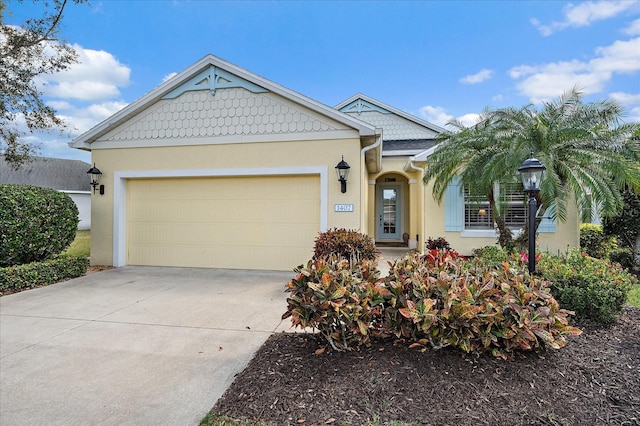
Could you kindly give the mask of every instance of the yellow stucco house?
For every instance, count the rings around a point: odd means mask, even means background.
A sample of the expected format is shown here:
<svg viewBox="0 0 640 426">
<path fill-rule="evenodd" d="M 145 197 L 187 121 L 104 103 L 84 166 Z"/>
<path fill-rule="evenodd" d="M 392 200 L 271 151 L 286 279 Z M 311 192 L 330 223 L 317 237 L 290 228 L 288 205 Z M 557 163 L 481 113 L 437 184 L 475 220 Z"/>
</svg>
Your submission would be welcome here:
<svg viewBox="0 0 640 426">
<path fill-rule="evenodd" d="M 445 237 L 457 251 L 468 255 L 474 248 L 495 244 L 497 236 L 482 204 L 472 200 L 464 190 L 452 184 L 441 206 L 432 199 L 430 186 L 422 184 L 422 173 L 442 128 L 361 94 L 356 95 L 332 108 L 211 55 L 208 55 L 69 143 L 71 147 L 92 151 L 92 161 L 100 171 L 104 194 L 92 194 L 91 264 L 118 265 L 143 265 L 288 270 L 309 260 L 317 233 L 335 227 L 361 230 L 379 242 L 403 243 L 421 249 L 427 237 Z M 573 211 L 568 222 L 541 225 L 538 247 L 554 252 L 578 245 L 578 217 Z M 335 167 L 343 160 L 351 167 L 345 184 L 339 181 Z M 514 222 L 521 220 L 518 209 L 524 194 L 510 194 L 514 199 Z"/>
</svg>

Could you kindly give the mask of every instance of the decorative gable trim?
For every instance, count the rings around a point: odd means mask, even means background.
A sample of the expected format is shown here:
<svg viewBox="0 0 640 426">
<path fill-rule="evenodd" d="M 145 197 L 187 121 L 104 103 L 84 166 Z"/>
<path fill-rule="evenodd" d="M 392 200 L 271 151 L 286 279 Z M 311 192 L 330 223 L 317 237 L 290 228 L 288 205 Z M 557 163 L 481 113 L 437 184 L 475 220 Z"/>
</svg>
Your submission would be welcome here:
<svg viewBox="0 0 640 426">
<path fill-rule="evenodd" d="M 161 99 L 174 99 L 178 97 L 182 94 L 188 91 L 205 90 L 210 90 L 213 95 L 217 88 L 243 88 L 254 93 L 265 93 L 267 90 L 257 85 L 215 66 L 211 65 L 206 69 L 163 96 Z"/>
<path fill-rule="evenodd" d="M 268 92 L 280 96 L 303 107 L 336 121 L 351 129 L 358 131 L 361 139 L 362 146 L 369 146 L 374 144 L 380 134 L 380 130 L 371 125 L 282 86 L 225 61 L 212 55 L 208 55 L 203 58 L 180 73 L 166 81 L 151 91 L 79 136 L 69 143 L 69 147 L 87 150 L 92 150 L 92 144 L 98 140 L 105 134 L 112 131 L 130 119 L 160 100 L 166 95 L 190 80 L 191 90 L 210 89 L 210 80 L 205 73 L 199 80 L 192 78 L 204 72 L 209 73 L 211 66 L 215 67 L 216 74 L 222 76 L 223 80 L 218 79 L 214 87 L 218 89 L 231 83 L 235 87 L 245 87 L 244 81 L 250 84 L 252 92 L 256 87 Z M 227 72 L 228 79 L 224 77 L 220 70 Z"/>
<path fill-rule="evenodd" d="M 448 132 L 445 129 L 432 123 L 426 121 L 391 106 L 368 96 L 361 93 L 357 93 L 348 99 L 335 106 L 336 109 L 342 112 L 359 112 L 357 111 L 343 111 L 343 108 L 353 104 L 359 100 L 389 113 L 397 115 L 427 129 L 429 129 L 436 134 Z M 371 111 L 375 111 L 382 112 L 377 109 L 375 110 L 368 110 Z M 367 112 L 363 108 L 362 112 Z"/>
<path fill-rule="evenodd" d="M 384 114 L 390 114 L 391 112 L 379 106 L 365 100 L 358 98 L 352 102 L 340 108 L 339 107 L 339 111 L 346 113 L 356 113 L 360 114 L 363 112 L 378 112 Z"/>
</svg>

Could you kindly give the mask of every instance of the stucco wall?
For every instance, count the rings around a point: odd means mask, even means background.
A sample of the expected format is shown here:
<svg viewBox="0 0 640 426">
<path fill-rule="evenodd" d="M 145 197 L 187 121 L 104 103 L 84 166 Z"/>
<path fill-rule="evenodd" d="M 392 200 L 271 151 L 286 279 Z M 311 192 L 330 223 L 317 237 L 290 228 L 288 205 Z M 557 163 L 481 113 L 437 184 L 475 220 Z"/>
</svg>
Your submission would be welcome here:
<svg viewBox="0 0 640 426">
<path fill-rule="evenodd" d="M 114 187 L 123 183 L 115 181 L 115 172 L 178 170 L 246 170 L 272 168 L 319 167 L 326 169 L 327 200 L 327 228 L 338 227 L 358 229 L 360 225 L 362 212 L 360 204 L 362 197 L 361 188 L 358 184 L 358 178 L 363 173 L 360 158 L 360 141 L 356 134 L 352 139 L 280 142 L 242 143 L 219 145 L 204 145 L 116 149 L 96 149 L 92 151 L 92 160 L 103 173 L 101 182 L 105 184 L 105 195 L 93 195 L 92 221 L 91 264 L 113 264 L 114 207 L 119 215 L 123 214 L 122 206 L 114 205 Z M 343 154 L 351 169 L 347 192 L 343 195 L 334 169 Z M 354 212 L 334 212 L 334 204 L 353 204 Z"/>
<path fill-rule="evenodd" d="M 424 187 L 425 205 L 425 236 L 434 238 L 443 237 L 450 243 L 453 249 L 464 255 L 470 255 L 474 249 L 497 244 L 497 237 L 478 237 L 462 236 L 460 232 L 445 232 L 445 215 L 444 202 L 439 205 L 432 196 L 432 182 Z M 579 233 L 577 207 L 573 201 L 568 204 L 567 220 L 563 222 L 557 221 L 556 232 L 552 233 L 538 233 L 537 249 L 555 254 L 564 253 L 568 248 L 579 246 Z"/>
</svg>

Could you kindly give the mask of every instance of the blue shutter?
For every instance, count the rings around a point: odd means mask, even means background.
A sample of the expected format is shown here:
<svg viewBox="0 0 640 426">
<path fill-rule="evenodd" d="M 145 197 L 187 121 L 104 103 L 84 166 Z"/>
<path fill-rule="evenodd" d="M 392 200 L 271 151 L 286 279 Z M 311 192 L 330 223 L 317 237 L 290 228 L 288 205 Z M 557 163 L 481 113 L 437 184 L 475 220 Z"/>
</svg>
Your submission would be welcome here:
<svg viewBox="0 0 640 426">
<path fill-rule="evenodd" d="M 449 185 L 445 191 L 444 197 L 445 219 L 445 231 L 464 231 L 464 199 L 460 182 L 460 178 L 456 177 Z"/>
<path fill-rule="evenodd" d="M 556 221 L 555 219 L 551 219 L 549 218 L 550 214 L 550 209 L 547 209 L 544 214 L 544 218 L 540 223 L 538 227 L 538 232 L 543 233 L 555 233 L 556 231 Z"/>
</svg>

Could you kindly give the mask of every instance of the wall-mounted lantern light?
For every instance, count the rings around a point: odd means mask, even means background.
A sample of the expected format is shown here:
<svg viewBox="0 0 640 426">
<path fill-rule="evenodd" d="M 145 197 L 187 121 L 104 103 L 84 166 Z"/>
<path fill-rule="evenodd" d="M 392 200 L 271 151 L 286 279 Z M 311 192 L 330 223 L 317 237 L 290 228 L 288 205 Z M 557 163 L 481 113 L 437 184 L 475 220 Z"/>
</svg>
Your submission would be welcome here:
<svg viewBox="0 0 640 426">
<path fill-rule="evenodd" d="M 87 171 L 90 180 L 90 184 L 93 188 L 94 195 L 95 193 L 97 188 L 99 187 L 99 191 L 100 195 L 104 195 L 104 185 L 99 184 L 102 173 L 99 169 L 95 167 L 95 163 L 94 162 L 94 166 Z"/>
<path fill-rule="evenodd" d="M 341 184 L 341 192 L 346 194 L 346 187 L 347 180 L 349 173 L 350 168 L 349 164 L 344 161 L 344 157 L 342 155 L 342 159 L 335 168 L 337 173 L 338 179 Z"/>
<path fill-rule="evenodd" d="M 529 194 L 528 207 L 528 241 L 529 245 L 528 264 L 528 270 L 532 275 L 535 271 L 535 223 L 537 207 L 536 197 L 540 190 L 543 175 L 546 168 L 540 161 L 533 157 L 533 151 L 531 151 L 530 158 L 525 160 L 518 171 L 520 173 L 525 193 Z"/>
</svg>

